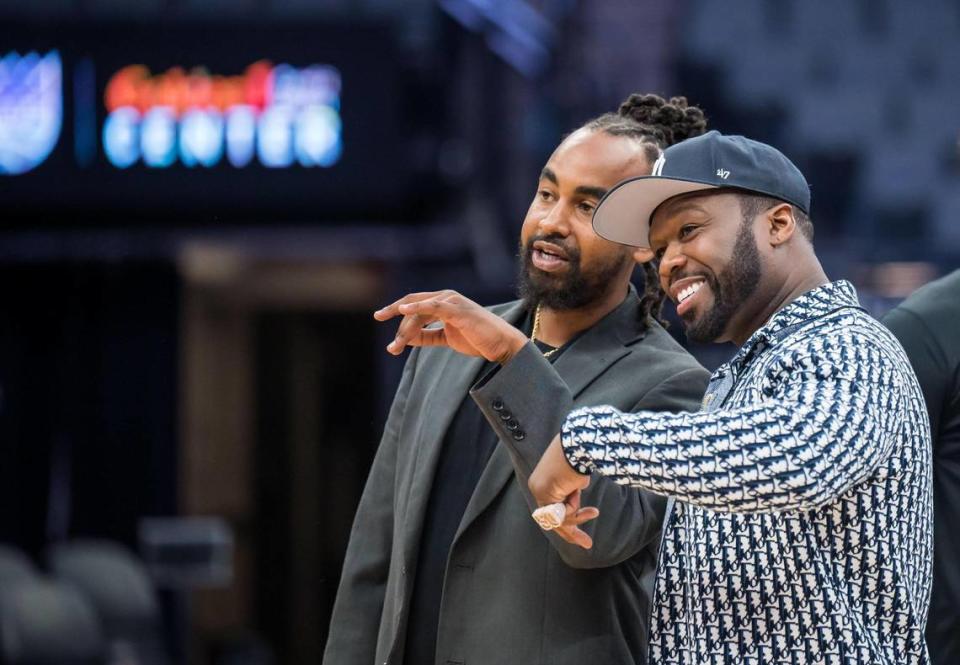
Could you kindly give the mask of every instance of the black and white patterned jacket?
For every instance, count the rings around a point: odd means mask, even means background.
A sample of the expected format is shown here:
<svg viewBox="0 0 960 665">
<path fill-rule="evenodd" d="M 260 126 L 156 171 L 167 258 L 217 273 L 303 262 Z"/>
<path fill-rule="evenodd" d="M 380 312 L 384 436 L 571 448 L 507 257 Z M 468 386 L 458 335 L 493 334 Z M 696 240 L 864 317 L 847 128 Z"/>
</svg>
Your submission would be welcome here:
<svg viewBox="0 0 960 665">
<path fill-rule="evenodd" d="M 777 312 L 712 379 L 709 392 L 718 398 L 699 413 L 622 413 L 609 406 L 572 411 L 563 427 L 562 442 L 569 461 L 582 472 L 594 472 L 677 499 L 665 523 L 651 627 L 650 665 L 745 663 L 923 664 L 929 662 L 923 638 L 931 580 L 932 510 L 929 424 L 918 384 L 902 348 L 887 330 L 861 310 L 853 286 L 841 280 L 810 291 Z"/>
</svg>

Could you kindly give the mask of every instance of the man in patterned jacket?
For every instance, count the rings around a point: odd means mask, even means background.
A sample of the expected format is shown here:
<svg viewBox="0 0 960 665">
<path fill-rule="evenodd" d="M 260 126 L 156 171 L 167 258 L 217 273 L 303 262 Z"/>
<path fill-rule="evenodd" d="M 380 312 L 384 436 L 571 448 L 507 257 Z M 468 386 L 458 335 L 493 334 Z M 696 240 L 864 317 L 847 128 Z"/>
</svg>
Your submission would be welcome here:
<svg viewBox="0 0 960 665">
<path fill-rule="evenodd" d="M 567 502 L 566 534 L 570 534 L 580 491 L 595 473 L 669 497 L 656 584 L 650 640 L 650 665 L 749 663 L 928 663 L 924 634 L 931 579 L 931 491 L 930 434 L 922 393 L 903 350 L 890 333 L 860 308 L 854 288 L 845 281 L 829 282 L 813 251 L 808 186 L 800 171 L 776 149 L 748 139 L 711 132 L 667 148 L 650 176 L 624 181 L 603 198 L 593 219 L 596 233 L 614 241 L 649 248 L 658 259 L 661 280 L 693 340 L 737 343 L 740 351 L 713 374 L 701 412 L 693 414 L 623 413 L 609 406 L 573 410 L 528 482 L 539 505 Z"/>
</svg>

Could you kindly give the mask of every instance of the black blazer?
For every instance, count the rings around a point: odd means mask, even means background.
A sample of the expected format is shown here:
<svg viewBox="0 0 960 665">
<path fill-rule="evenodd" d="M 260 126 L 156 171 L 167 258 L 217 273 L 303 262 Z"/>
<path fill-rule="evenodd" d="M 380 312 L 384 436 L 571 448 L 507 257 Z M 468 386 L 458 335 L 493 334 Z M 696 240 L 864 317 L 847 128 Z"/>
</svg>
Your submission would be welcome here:
<svg viewBox="0 0 960 665">
<path fill-rule="evenodd" d="M 455 536 L 445 577 L 435 662 L 441 665 L 583 665 L 587 663 L 621 664 L 645 662 L 652 583 L 664 502 L 661 498 L 597 478 L 584 493 L 583 504 L 597 506 L 604 518 L 589 525 L 595 546 L 587 551 L 541 531 L 529 515 L 535 505 L 526 487 L 527 477 L 572 407 L 611 404 L 623 410 L 697 410 L 710 375 L 657 324 L 640 325 L 638 297 L 632 288 L 621 306 L 584 333 L 551 366 L 531 342 L 512 361 L 483 378 L 471 392 L 501 439 L 479 481 Z M 424 348 L 411 351 L 354 523 L 331 624 L 324 662 L 328 665 L 368 665 L 400 662 L 417 551 L 432 478 L 446 429 L 484 361 L 441 348 Z M 509 321 L 519 323 L 526 313 L 523 303 L 513 302 L 492 309 Z"/>
</svg>

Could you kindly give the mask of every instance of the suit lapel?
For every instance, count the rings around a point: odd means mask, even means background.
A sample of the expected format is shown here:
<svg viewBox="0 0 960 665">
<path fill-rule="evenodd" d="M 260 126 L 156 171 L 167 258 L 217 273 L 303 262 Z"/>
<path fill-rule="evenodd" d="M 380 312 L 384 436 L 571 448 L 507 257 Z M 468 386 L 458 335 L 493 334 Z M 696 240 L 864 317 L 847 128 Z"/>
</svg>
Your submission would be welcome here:
<svg viewBox="0 0 960 665">
<path fill-rule="evenodd" d="M 435 472 L 445 434 L 472 381 L 484 362 L 482 358 L 465 357 L 450 351 L 444 351 L 446 358 L 426 394 L 419 420 L 419 430 L 416 436 L 416 452 L 412 468 L 409 473 L 409 486 L 404 526 L 407 561 L 412 562 L 418 545 Z"/>
<path fill-rule="evenodd" d="M 514 475 L 514 469 L 509 454 L 502 444 L 498 444 L 494 450 L 478 482 L 475 490 L 465 510 L 454 539 L 454 544 L 460 536 L 491 503 Z"/>
<path fill-rule="evenodd" d="M 569 388 L 575 402 L 587 387 L 617 361 L 630 353 L 630 346 L 644 338 L 645 330 L 638 318 L 638 301 L 636 292 L 631 283 L 626 299 L 620 305 L 574 341 L 571 345 L 554 363 L 554 367 Z"/>
<path fill-rule="evenodd" d="M 581 335 L 554 363 L 554 367 L 570 388 L 574 400 L 599 376 L 611 365 L 630 352 L 629 345 L 643 338 L 643 332 L 637 318 L 637 295 L 631 284 L 629 294 L 622 304 L 593 327 Z M 454 542 L 491 503 L 514 474 L 514 469 L 508 453 L 502 445 L 498 445 L 486 467 L 468 504 L 455 537 Z"/>
<path fill-rule="evenodd" d="M 466 357 L 451 351 L 446 351 L 442 367 L 437 372 L 434 380 L 425 393 L 426 397 L 419 421 L 419 430 L 417 434 L 417 451 L 410 475 L 410 486 L 405 513 L 404 527 L 407 559 L 411 562 L 419 543 L 427 506 L 440 453 L 445 435 L 460 405 L 468 395 L 468 391 L 485 362 L 483 358 Z M 526 311 L 522 303 L 517 303 L 505 311 L 501 316 L 512 323 L 519 321 Z M 490 471 L 489 462 L 478 484 L 478 490 Z M 477 499 L 475 490 L 467 509 Z M 498 456 L 496 450 L 490 461 Z"/>
<path fill-rule="evenodd" d="M 554 366 L 557 372 L 564 380 L 570 390 L 574 402 L 586 388 L 611 365 L 629 353 L 629 348 L 621 344 L 611 344 L 611 338 L 592 334 L 592 330 L 586 333 L 558 358 Z"/>
</svg>

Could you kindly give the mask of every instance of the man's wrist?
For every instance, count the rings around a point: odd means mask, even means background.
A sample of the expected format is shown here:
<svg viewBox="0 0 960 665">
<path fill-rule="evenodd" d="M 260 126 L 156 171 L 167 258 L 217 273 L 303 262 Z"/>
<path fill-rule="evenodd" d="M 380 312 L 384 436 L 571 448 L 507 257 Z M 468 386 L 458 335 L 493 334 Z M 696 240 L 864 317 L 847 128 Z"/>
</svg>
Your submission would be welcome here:
<svg viewBox="0 0 960 665">
<path fill-rule="evenodd" d="M 516 334 L 511 336 L 507 341 L 505 351 L 496 360 L 501 366 L 506 364 L 516 356 L 529 340 L 519 330 L 515 330 Z"/>
</svg>

